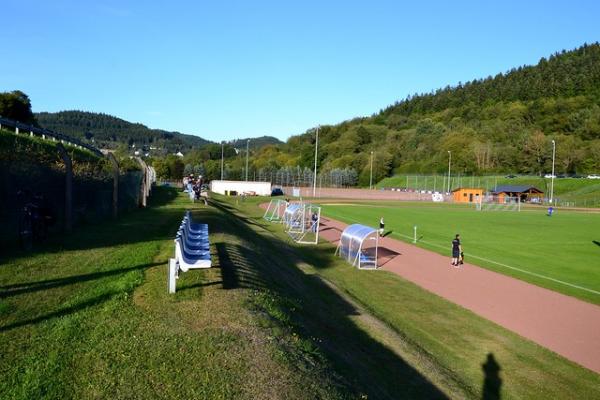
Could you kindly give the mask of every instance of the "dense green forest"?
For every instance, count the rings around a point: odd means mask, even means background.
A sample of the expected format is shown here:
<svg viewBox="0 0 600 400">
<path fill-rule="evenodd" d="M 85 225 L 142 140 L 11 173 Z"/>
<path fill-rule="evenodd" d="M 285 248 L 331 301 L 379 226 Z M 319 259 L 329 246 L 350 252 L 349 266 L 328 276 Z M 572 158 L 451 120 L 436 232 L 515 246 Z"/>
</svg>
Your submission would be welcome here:
<svg viewBox="0 0 600 400">
<path fill-rule="evenodd" d="M 34 115 L 40 126 L 58 132 L 86 140 L 100 148 L 114 149 L 124 144 L 148 151 L 151 146 L 154 154 L 166 154 L 179 151 L 186 152 L 210 142 L 197 136 L 156 129 L 151 129 L 140 123 L 132 123 L 107 114 L 78 111 L 62 111 L 56 113 L 38 112 Z"/>
<path fill-rule="evenodd" d="M 350 167 L 359 172 L 359 184 L 368 184 L 372 151 L 375 181 L 400 172 L 429 173 L 441 172 L 447 169 L 449 150 L 452 154 L 453 171 L 463 174 L 512 173 L 540 174 L 551 170 L 552 140 L 556 141 L 556 166 L 558 173 L 600 173 L 600 45 L 596 43 L 570 51 L 564 51 L 540 60 L 537 65 L 519 67 L 504 73 L 423 94 L 411 96 L 367 118 L 359 118 L 336 125 L 319 127 L 319 166 L 321 171 Z M 269 146 L 262 149 L 253 162 L 254 168 L 275 169 L 290 165 L 311 168 L 314 157 L 315 130 L 311 129 L 302 135 L 291 137 L 283 146 Z"/>
<path fill-rule="evenodd" d="M 269 145 L 276 145 L 283 144 L 283 142 L 276 138 L 271 136 L 260 136 L 262 137 L 252 138 L 237 139 L 227 142 L 232 146 L 242 150 L 246 149 L 247 140 L 249 142 L 249 147 L 256 148 L 260 148 Z"/>
<path fill-rule="evenodd" d="M 185 154 L 203 147 L 211 142 L 197 136 L 167 131 L 159 129 L 151 129 L 140 123 L 132 123 L 107 114 L 78 111 L 63 111 L 56 113 L 36 113 L 35 117 L 40 126 L 72 136 L 85 139 L 98 147 L 115 149 L 121 145 L 126 145 L 131 149 L 134 144 L 137 149 L 142 149 L 155 156 L 159 156 L 180 151 Z M 263 136 L 256 138 L 237 139 L 226 143 L 238 149 L 245 150 L 248 139 L 252 148 L 259 148 L 266 145 L 281 144 L 280 140 L 270 136 Z"/>
</svg>

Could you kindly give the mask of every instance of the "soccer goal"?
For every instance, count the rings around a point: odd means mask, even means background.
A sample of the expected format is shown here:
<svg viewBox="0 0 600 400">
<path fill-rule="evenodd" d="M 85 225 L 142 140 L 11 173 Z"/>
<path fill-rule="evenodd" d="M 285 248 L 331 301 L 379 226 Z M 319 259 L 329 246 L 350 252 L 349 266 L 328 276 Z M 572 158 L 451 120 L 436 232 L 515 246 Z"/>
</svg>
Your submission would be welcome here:
<svg viewBox="0 0 600 400">
<path fill-rule="evenodd" d="M 481 200 L 475 203 L 477 211 L 521 211 L 521 202 L 519 197 L 511 197 L 505 196 L 501 197 L 495 196 L 482 196 Z"/>
<path fill-rule="evenodd" d="M 293 203 L 288 206 L 285 211 L 283 217 L 283 222 L 286 232 L 294 242 L 305 244 L 317 244 L 318 242 L 320 221 L 321 207 L 307 203 Z"/>
<path fill-rule="evenodd" d="M 269 204 L 265 213 L 263 217 L 266 220 L 273 222 L 279 222 L 283 221 L 284 214 L 286 209 L 287 205 L 285 200 L 277 199 L 272 199 Z"/>
</svg>

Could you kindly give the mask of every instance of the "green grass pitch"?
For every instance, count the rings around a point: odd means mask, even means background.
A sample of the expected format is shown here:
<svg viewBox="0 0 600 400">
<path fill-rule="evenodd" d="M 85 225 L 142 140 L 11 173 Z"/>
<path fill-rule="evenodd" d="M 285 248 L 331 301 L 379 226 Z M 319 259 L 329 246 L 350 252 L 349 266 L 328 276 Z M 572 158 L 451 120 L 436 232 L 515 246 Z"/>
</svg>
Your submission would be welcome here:
<svg viewBox="0 0 600 400">
<path fill-rule="evenodd" d="M 389 236 L 406 241 L 413 241 L 413 226 L 417 226 L 418 245 L 450 257 L 451 240 L 456 233 L 460 233 L 467 261 L 541 286 L 600 305 L 600 213 L 571 212 L 559 210 L 550 218 L 544 209 L 525 209 L 520 212 L 508 211 L 476 211 L 473 207 L 419 203 L 388 203 L 356 203 L 352 205 L 323 205 L 324 215 L 349 223 L 360 223 L 377 227 L 380 216 L 384 216 L 386 231 L 392 231 Z"/>
</svg>

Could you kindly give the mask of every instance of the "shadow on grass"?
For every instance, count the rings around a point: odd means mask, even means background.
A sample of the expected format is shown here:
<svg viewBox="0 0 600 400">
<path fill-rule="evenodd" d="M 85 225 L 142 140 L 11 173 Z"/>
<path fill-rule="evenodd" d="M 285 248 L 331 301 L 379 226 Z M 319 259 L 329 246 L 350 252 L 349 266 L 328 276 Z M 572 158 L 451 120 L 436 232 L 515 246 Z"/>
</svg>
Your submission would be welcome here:
<svg viewBox="0 0 600 400">
<path fill-rule="evenodd" d="M 29 293 L 56 288 L 72 284 L 81 283 L 103 278 L 118 275 L 137 270 L 143 270 L 148 268 L 166 263 L 166 262 L 160 262 L 144 264 L 132 267 L 84 274 L 40 281 L 29 282 L 0 286 L 0 299 L 18 295 L 20 294 Z"/>
<path fill-rule="evenodd" d="M 73 306 L 64 308 L 56 311 L 33 318 L 12 323 L 4 326 L 0 326 L 0 332 L 8 331 L 17 328 L 32 324 L 37 324 L 48 320 L 65 316 L 71 314 L 73 314 L 84 309 L 98 305 L 112 298 L 113 296 L 121 294 L 121 292 L 110 292 L 79 303 Z"/>
<path fill-rule="evenodd" d="M 501 390 L 502 380 L 499 375 L 501 369 L 499 364 L 494 357 L 493 353 L 488 353 L 486 361 L 483 365 L 482 363 L 482 368 L 484 372 L 484 379 L 482 391 L 482 400 L 497 400 L 501 399 Z"/>
<path fill-rule="evenodd" d="M 177 292 L 183 292 L 187 290 L 197 289 L 199 288 L 211 286 L 218 285 L 222 284 L 222 281 L 213 281 L 211 282 L 205 282 L 181 285 L 177 287 Z"/>
<path fill-rule="evenodd" d="M 413 399 L 429 399 L 448 398 L 445 394 L 407 362 L 356 325 L 352 317 L 362 312 L 340 295 L 317 275 L 306 274 L 297 266 L 301 263 L 308 262 L 319 268 L 333 267 L 330 249 L 311 247 L 300 248 L 291 246 L 256 222 L 245 222 L 253 219 L 238 214 L 236 209 L 217 199 L 211 202 L 222 214 L 203 214 L 203 218 L 222 232 L 240 237 L 240 243 L 216 243 L 216 260 L 221 271 L 223 288 L 229 290 L 240 288 L 267 290 L 288 301 L 283 301 L 281 306 L 293 322 L 294 328 L 305 341 L 309 341 L 319 348 L 336 372 L 336 376 L 344 376 L 341 383 L 357 394 L 366 394 L 368 398 Z M 257 234 L 256 230 L 262 229 L 270 234 Z M 299 306 L 291 308 L 285 307 L 287 303 Z"/>
<path fill-rule="evenodd" d="M 599 246 L 600 246 L 600 242 L 595 240 L 592 240 L 593 243 Z"/>
</svg>

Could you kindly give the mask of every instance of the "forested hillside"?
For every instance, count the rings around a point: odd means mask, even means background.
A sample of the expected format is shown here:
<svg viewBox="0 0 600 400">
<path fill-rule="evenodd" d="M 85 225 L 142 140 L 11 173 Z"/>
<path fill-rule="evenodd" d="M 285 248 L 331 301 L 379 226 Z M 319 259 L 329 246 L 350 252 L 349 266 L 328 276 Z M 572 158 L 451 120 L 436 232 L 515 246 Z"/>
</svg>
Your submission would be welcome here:
<svg viewBox="0 0 600 400">
<path fill-rule="evenodd" d="M 37 112 L 35 116 L 40 126 L 51 130 L 87 140 L 101 148 L 116 148 L 121 144 L 125 144 L 148 150 L 152 147 L 155 155 L 180 151 L 185 152 L 209 143 L 209 141 L 196 136 L 156 129 L 151 129 L 140 123 L 133 123 L 105 114 L 80 111 L 62 111 L 57 113 Z"/>
<path fill-rule="evenodd" d="M 237 139 L 227 142 L 232 146 L 239 149 L 245 149 L 248 141 L 249 147 L 254 148 L 260 148 L 269 145 L 274 145 L 283 144 L 283 142 L 276 138 L 271 136 L 260 136 L 262 137 L 252 138 Z"/>
<path fill-rule="evenodd" d="M 360 118 L 332 126 L 321 126 L 319 134 L 319 162 L 321 171 L 350 167 L 359 172 L 359 183 L 368 184 L 371 152 L 373 152 L 373 171 L 376 181 L 397 172 L 415 172 L 428 173 L 445 171 L 448 164 L 448 150 L 452 153 L 453 171 L 465 174 L 504 172 L 539 174 L 550 171 L 552 148 L 551 139 L 556 141 L 556 165 L 558 173 L 585 173 L 600 172 L 600 45 L 596 43 L 570 51 L 564 51 L 540 60 L 537 65 L 515 68 L 505 73 L 447 87 L 430 93 L 411 96 L 367 118 Z M 290 138 L 284 146 L 264 148 L 254 161 L 255 168 L 276 169 L 288 165 L 297 165 L 310 168 L 313 162 L 315 133 L 313 129 L 304 134 Z"/>
</svg>

